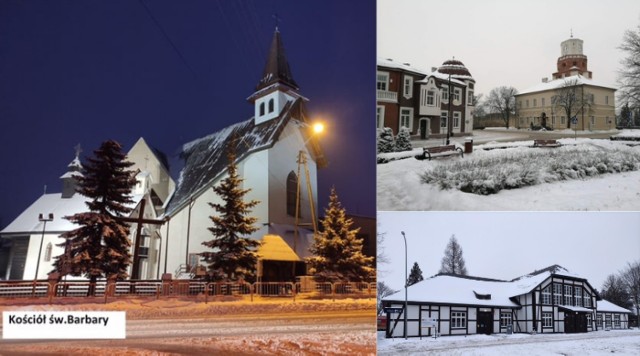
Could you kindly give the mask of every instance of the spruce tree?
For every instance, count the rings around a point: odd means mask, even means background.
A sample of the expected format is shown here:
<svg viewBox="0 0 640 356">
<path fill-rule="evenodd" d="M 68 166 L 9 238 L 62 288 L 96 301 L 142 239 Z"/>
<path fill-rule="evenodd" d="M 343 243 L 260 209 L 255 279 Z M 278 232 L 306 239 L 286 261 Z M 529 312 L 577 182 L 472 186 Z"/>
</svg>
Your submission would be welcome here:
<svg viewBox="0 0 640 356">
<path fill-rule="evenodd" d="M 410 272 L 407 282 L 407 286 L 410 286 L 419 282 L 423 280 L 424 279 L 420 267 L 419 267 L 417 262 L 414 262 L 414 264 Z"/>
<path fill-rule="evenodd" d="M 228 155 L 228 176 L 212 189 L 221 198 L 222 204 L 212 203 L 208 204 L 219 214 L 210 216 L 213 226 L 207 229 L 213 234 L 214 239 L 201 243 L 211 250 L 199 254 L 208 265 L 210 279 L 217 281 L 233 281 L 244 280 L 254 282 L 257 257 L 255 249 L 260 245 L 259 241 L 244 236 L 249 235 L 259 229 L 253 225 L 258 219 L 249 215 L 252 209 L 260 202 L 255 200 L 246 202 L 242 199 L 251 189 L 241 189 L 241 184 L 244 179 L 238 177 L 235 152 L 229 148 Z"/>
<path fill-rule="evenodd" d="M 452 235 L 448 244 L 445 250 L 445 255 L 441 262 L 441 268 L 439 273 L 449 273 L 459 275 L 467 275 L 467 271 L 464 259 L 462 255 L 463 253 L 462 249 L 454 235 Z"/>
<path fill-rule="evenodd" d="M 126 169 L 134 164 L 127 161 L 120 144 L 112 140 L 104 141 L 94 153 L 94 157 L 89 157 L 83 166 L 82 175 L 76 177 L 78 185 L 77 192 L 91 200 L 86 203 L 89 211 L 64 217 L 69 221 L 81 227 L 60 235 L 67 241 L 58 245 L 67 249 L 66 253 L 56 257 L 54 263 L 54 271 L 89 278 L 91 283 L 89 295 L 93 294 L 95 281 L 101 277 L 123 279 L 128 277 L 126 270 L 131 262 L 129 232 L 129 225 L 118 219 L 129 214 L 132 210 L 131 192 L 136 183 L 135 172 Z"/>
<path fill-rule="evenodd" d="M 380 153 L 394 152 L 394 140 L 392 130 L 391 128 L 386 127 L 382 129 L 378 129 L 377 134 L 378 135 L 377 142 L 377 152 Z"/>
<path fill-rule="evenodd" d="M 399 152 L 404 151 L 411 151 L 412 149 L 412 145 L 410 139 L 410 132 L 408 128 L 406 127 L 401 127 L 399 132 L 396 138 L 395 147 L 395 151 Z"/>
<path fill-rule="evenodd" d="M 310 250 L 314 256 L 307 258 L 310 274 L 314 275 L 315 279 L 322 282 L 349 281 L 354 282 L 371 280 L 376 270 L 372 267 L 373 257 L 366 256 L 362 253 L 363 241 L 356 236 L 360 228 L 352 229 L 353 220 L 346 217 L 346 210 L 341 206 L 335 188 L 331 188 L 329 206 L 325 210 L 325 217 L 322 221 L 323 231 L 316 234 Z"/>
</svg>

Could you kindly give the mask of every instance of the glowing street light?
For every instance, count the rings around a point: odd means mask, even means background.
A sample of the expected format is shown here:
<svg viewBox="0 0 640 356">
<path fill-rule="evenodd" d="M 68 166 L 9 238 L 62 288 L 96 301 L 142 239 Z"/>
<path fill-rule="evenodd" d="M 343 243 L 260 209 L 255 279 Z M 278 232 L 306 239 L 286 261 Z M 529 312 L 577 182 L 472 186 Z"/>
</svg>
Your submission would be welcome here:
<svg viewBox="0 0 640 356">
<path fill-rule="evenodd" d="M 318 122 L 313 124 L 313 131 L 315 134 L 319 134 L 323 132 L 324 130 L 324 124 L 320 123 L 322 122 Z"/>
</svg>

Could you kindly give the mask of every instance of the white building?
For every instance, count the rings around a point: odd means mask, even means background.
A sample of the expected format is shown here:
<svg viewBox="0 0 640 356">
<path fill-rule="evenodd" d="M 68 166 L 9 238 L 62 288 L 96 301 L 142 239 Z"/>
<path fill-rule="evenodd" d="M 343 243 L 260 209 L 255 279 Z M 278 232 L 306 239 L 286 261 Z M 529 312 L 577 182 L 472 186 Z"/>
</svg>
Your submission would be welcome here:
<svg viewBox="0 0 640 356">
<path fill-rule="evenodd" d="M 601 322 L 597 321 L 596 316 L 602 315 L 610 321 L 614 320 L 612 327 L 627 328 L 629 311 L 602 300 L 587 280 L 558 265 L 554 265 L 510 281 L 446 274 L 440 274 L 408 287 L 407 336 L 412 337 L 433 335 L 436 331 L 441 335 L 459 335 L 505 333 L 510 331 L 517 333 L 570 333 L 585 332 L 603 329 Z M 395 308 L 399 313 L 387 313 L 387 337 L 404 337 L 404 289 L 384 299 L 383 303 L 386 308 Z"/>
</svg>

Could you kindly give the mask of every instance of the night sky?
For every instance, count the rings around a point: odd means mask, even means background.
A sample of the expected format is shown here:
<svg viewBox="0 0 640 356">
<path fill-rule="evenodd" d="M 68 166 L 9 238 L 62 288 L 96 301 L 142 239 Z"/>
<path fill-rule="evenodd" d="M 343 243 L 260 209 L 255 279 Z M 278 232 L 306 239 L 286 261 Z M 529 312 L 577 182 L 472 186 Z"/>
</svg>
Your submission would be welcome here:
<svg viewBox="0 0 640 356">
<path fill-rule="evenodd" d="M 247 1 L 82 0 L 70 1 L 1 0 L 0 5 L 0 165 L 0 229 L 7 225 L 42 194 L 45 184 L 49 193 L 61 192 L 60 177 L 74 157 L 74 146 L 81 143 L 83 159 L 107 139 L 116 139 L 128 150 L 140 136 L 170 157 L 172 174 L 176 180 L 179 167 L 178 153 L 183 144 L 253 116 L 253 106 L 247 102 L 261 76 L 276 23 L 275 14 L 292 72 L 302 94 L 311 100 L 307 106 L 310 117 L 325 120 L 327 127 L 321 141 L 330 165 L 319 173 L 319 208 L 324 212 L 331 186 L 335 186 L 348 213 L 375 217 L 375 136 L 373 120 L 375 113 L 375 1 Z"/>
</svg>

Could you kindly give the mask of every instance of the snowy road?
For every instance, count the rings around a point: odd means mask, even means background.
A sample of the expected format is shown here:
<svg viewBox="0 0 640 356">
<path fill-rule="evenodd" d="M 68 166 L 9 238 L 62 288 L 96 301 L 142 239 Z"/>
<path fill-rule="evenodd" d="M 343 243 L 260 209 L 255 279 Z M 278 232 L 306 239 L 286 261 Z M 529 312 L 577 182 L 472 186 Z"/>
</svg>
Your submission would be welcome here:
<svg viewBox="0 0 640 356">
<path fill-rule="evenodd" d="M 127 340 L 70 341 L 4 340 L 0 341 L 0 355 L 16 355 L 27 353 L 65 354 L 74 353 L 104 353 L 107 349 L 109 354 L 156 354 L 160 352 L 168 354 L 210 354 L 214 353 L 239 354 L 300 354 L 308 351 L 317 354 L 337 355 L 342 354 L 373 354 L 375 350 L 375 341 L 374 320 L 371 311 L 359 311 L 347 312 L 314 312 L 303 314 L 235 315 L 222 317 L 192 318 L 172 318 L 127 321 Z"/>
</svg>

